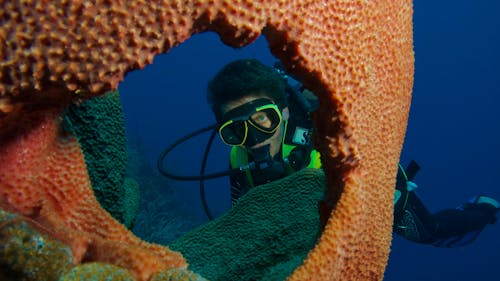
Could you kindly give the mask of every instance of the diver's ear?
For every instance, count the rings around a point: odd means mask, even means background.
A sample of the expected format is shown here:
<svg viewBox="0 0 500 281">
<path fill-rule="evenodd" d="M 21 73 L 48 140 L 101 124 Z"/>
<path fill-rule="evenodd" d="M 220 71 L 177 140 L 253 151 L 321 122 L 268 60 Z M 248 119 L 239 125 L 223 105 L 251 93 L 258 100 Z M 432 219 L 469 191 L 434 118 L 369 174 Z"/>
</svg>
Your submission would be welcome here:
<svg viewBox="0 0 500 281">
<path fill-rule="evenodd" d="M 289 111 L 288 107 L 285 107 L 282 111 L 282 117 L 284 121 L 287 121 L 289 118 Z"/>
</svg>

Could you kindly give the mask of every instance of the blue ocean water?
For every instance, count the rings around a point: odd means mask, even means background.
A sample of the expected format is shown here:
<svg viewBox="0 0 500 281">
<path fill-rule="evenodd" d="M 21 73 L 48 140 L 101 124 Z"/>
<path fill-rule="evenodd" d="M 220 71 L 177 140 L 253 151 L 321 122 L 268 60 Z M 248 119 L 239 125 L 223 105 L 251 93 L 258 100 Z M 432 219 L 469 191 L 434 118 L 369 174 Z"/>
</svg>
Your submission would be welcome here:
<svg viewBox="0 0 500 281">
<path fill-rule="evenodd" d="M 404 165 L 414 158 L 422 168 L 415 180 L 419 186 L 417 193 L 431 212 L 446 208 L 454 208 L 475 194 L 486 194 L 499 199 L 500 141 L 500 68 L 500 20 L 496 13 L 500 10 L 500 1 L 455 1 L 416 1 L 414 16 L 415 56 L 415 82 L 408 129 L 401 160 Z M 140 71 L 130 72 L 119 88 L 122 95 L 129 139 L 143 147 L 142 152 L 154 170 L 158 156 L 165 147 L 180 137 L 195 130 L 216 123 L 205 99 L 206 83 L 222 66 L 235 59 L 253 57 L 271 65 L 277 60 L 269 53 L 264 37 L 244 49 L 234 49 L 223 45 L 215 33 L 197 35 L 168 53 L 157 57 L 153 64 Z M 416 244 L 395 236 L 385 280 L 428 281 L 499 280 L 500 255 L 500 223 L 487 227 L 474 243 L 463 248 L 446 249 Z M 159 187 L 169 191 L 171 208 L 183 208 L 182 214 L 196 225 L 206 221 L 198 191 L 198 182 L 163 181 Z M 166 162 L 170 170 L 186 175 L 195 175 L 199 173 L 202 156 L 209 134 L 205 134 L 186 143 L 171 153 Z M 229 209 L 229 184 L 226 178 L 206 182 L 207 201 L 213 214 L 218 216 Z M 207 172 L 227 170 L 229 149 L 216 139 L 207 164 Z"/>
</svg>

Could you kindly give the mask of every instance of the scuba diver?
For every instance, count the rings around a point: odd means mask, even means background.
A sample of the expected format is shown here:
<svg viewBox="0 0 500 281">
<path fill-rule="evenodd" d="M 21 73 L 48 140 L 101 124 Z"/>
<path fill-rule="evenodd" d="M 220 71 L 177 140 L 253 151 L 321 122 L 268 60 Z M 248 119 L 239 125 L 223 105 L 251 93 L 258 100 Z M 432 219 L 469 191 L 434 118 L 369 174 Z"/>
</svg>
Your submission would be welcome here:
<svg viewBox="0 0 500 281">
<path fill-rule="evenodd" d="M 287 75 L 282 64 L 278 63 L 273 67 L 269 67 L 254 59 L 242 59 L 230 63 L 221 69 L 208 84 L 207 99 L 218 123 L 187 136 L 165 150 L 158 162 L 158 169 L 164 175 L 171 178 L 183 180 L 200 180 L 200 189 L 204 206 L 208 216 L 212 218 L 205 203 L 202 182 L 206 179 L 229 175 L 231 188 L 231 200 L 233 204 L 253 187 L 280 179 L 304 168 L 321 168 L 320 153 L 313 148 L 311 137 L 313 127 L 309 114 L 318 106 L 318 101 L 311 92 L 303 88 L 299 81 Z M 474 241 L 486 225 L 495 223 L 500 204 L 497 200 L 483 195 L 474 197 L 468 202 L 454 209 L 448 209 L 432 214 L 425 207 L 415 193 L 416 184 L 412 181 L 420 167 L 413 160 L 405 169 L 399 164 L 395 191 L 393 232 L 405 238 L 418 243 L 429 244 L 440 247 L 456 247 L 466 245 Z M 167 153 L 177 144 L 199 133 L 210 129 L 213 130 L 205 155 L 200 176 L 185 177 L 173 175 L 164 170 L 162 162 Z M 216 132 L 225 144 L 231 146 L 229 171 L 207 175 L 203 173 L 208 149 Z"/>
</svg>

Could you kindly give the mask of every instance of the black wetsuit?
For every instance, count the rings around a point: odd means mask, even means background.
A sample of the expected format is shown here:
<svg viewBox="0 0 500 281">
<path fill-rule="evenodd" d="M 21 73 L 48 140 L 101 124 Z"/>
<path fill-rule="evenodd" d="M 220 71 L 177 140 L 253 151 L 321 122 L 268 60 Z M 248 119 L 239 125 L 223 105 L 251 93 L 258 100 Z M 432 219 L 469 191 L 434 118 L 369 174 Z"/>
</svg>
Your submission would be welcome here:
<svg viewBox="0 0 500 281">
<path fill-rule="evenodd" d="M 429 244 L 439 247 L 456 247 L 465 245 L 474 241 L 487 224 L 496 222 L 495 214 L 498 210 L 492 206 L 487 204 L 476 204 L 473 202 L 467 203 L 455 209 L 446 209 L 433 214 L 428 211 L 414 191 L 407 191 L 407 183 L 401 167 L 398 171 L 396 187 L 401 193 L 400 199 L 396 202 L 394 212 L 394 220 L 393 231 L 407 239 L 418 243 Z"/>
</svg>

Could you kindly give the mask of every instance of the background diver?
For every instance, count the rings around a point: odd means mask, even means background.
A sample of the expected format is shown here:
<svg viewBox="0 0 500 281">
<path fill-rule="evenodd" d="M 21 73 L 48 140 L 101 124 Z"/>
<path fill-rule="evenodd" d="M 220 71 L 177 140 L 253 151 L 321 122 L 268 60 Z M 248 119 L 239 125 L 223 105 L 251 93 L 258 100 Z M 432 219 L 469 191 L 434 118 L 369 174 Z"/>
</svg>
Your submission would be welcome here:
<svg viewBox="0 0 500 281">
<path fill-rule="evenodd" d="M 229 175 L 231 188 L 231 200 L 233 204 L 250 189 L 255 186 L 277 180 L 304 168 L 321 168 L 320 154 L 313 148 L 311 139 L 312 125 L 309 114 L 317 105 L 317 101 L 312 93 L 302 88 L 297 81 L 288 77 L 282 66 L 269 67 L 254 59 L 245 59 L 232 62 L 223 67 L 208 84 L 207 98 L 217 122 L 216 126 L 205 129 L 187 136 L 165 150 L 158 161 L 158 168 L 161 173 L 171 178 L 185 180 L 201 180 L 225 175 Z M 469 201 L 454 209 L 446 209 L 433 214 L 429 212 L 415 193 L 416 184 L 412 180 L 419 168 L 413 160 L 406 169 L 399 165 L 395 190 L 393 232 L 411 241 L 442 247 L 457 247 L 469 244 L 476 239 L 486 225 L 495 223 L 500 204 L 497 200 L 483 195 L 473 197 Z M 230 154 L 230 172 L 218 173 L 203 177 L 185 177 L 172 175 L 161 168 L 164 156 L 179 143 L 203 131 L 215 129 L 207 147 L 209 147 L 216 130 L 224 143 L 232 147 Z M 207 215 L 212 218 L 205 203 L 202 199 Z M 291 85 L 290 81 L 296 81 L 295 85 Z M 208 149 L 205 154 L 204 164 L 206 159 Z"/>
</svg>

